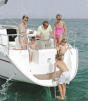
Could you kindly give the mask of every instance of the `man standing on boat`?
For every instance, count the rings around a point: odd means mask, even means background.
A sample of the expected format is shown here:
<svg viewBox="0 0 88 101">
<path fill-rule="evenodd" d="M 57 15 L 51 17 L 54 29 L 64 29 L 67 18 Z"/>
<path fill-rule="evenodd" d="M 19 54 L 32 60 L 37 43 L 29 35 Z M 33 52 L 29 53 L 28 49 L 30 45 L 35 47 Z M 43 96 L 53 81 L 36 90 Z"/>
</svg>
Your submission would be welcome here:
<svg viewBox="0 0 88 101">
<path fill-rule="evenodd" d="M 51 27 L 51 26 L 48 21 L 43 21 L 42 25 L 43 24 L 44 25 L 39 26 L 38 29 L 37 33 L 37 37 L 40 38 L 41 42 L 41 48 L 48 48 L 49 46 L 49 42 L 50 36 L 54 35 L 53 34 L 53 31 Z"/>
</svg>

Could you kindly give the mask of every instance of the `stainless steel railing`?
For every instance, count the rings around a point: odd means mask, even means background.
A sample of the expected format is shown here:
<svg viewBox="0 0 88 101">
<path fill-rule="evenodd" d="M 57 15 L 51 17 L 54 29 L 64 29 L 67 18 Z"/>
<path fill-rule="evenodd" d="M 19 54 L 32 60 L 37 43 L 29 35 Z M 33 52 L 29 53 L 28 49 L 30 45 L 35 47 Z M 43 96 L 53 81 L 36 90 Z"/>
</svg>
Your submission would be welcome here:
<svg viewBox="0 0 88 101">
<path fill-rule="evenodd" d="M 6 34 L 0 34 L 0 45 L 4 47 L 5 48 L 7 48 L 8 52 L 9 55 L 9 37 L 12 36 L 20 36 L 17 34 L 10 34 L 4 35 Z M 3 37 L 6 37 L 7 44 L 4 44 L 3 41 Z"/>
<path fill-rule="evenodd" d="M 7 37 L 7 44 L 8 44 L 9 40 L 8 42 L 8 36 L 4 34 L 0 34 L 0 45 L 4 47 L 6 50 L 6 47 L 8 51 L 8 45 L 5 44 L 3 42 L 3 38 L 2 40 L 3 37 L 1 36 Z M 9 50 L 7 53 L 9 54 Z"/>
<path fill-rule="evenodd" d="M 10 34 L 4 35 L 6 34 L 0 34 L 0 45 L 4 47 L 7 47 L 8 49 L 8 55 L 9 53 L 9 48 L 10 50 L 9 41 L 9 37 L 12 36 L 12 37 L 15 36 L 19 38 L 21 35 L 22 34 Z M 68 32 L 67 37 L 68 43 L 73 42 L 74 43 L 74 47 L 75 47 L 77 38 L 77 32 L 69 31 Z M 6 36 L 8 41 L 8 44 L 6 46 L 3 42 L 3 38 L 2 40 L 3 37 L 1 36 Z M 39 44 L 43 41 L 40 39 L 35 38 L 37 39 L 35 40 L 39 40 Z M 70 36 L 71 34 L 72 38 L 70 38 Z M 27 46 L 28 49 L 28 44 L 26 44 Z M 73 37 L 74 35 L 74 39 Z M 48 41 L 49 41 L 49 40 L 48 39 Z M 21 50 L 21 49 L 20 48 L 20 50 Z"/>
<path fill-rule="evenodd" d="M 68 31 L 67 35 L 67 39 L 68 43 L 73 42 L 75 48 L 76 44 L 77 36 L 77 32 L 72 31 Z M 71 36 L 71 37 L 70 38 L 70 36 Z"/>
</svg>

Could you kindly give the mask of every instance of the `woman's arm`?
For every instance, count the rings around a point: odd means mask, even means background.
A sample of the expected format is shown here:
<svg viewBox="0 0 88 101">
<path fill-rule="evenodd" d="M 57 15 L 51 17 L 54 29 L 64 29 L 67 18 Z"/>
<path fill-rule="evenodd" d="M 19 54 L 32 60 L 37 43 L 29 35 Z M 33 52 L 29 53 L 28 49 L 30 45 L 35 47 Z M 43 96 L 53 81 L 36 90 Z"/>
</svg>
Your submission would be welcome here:
<svg viewBox="0 0 88 101">
<path fill-rule="evenodd" d="M 65 23 L 63 23 L 64 32 L 64 36 L 66 40 L 67 31 Z"/>
<path fill-rule="evenodd" d="M 21 24 L 18 25 L 19 32 L 21 35 Z"/>
<path fill-rule="evenodd" d="M 55 37 L 55 33 L 56 25 L 56 21 L 54 24 L 54 29 L 53 34 L 54 32 L 54 39 Z"/>
<path fill-rule="evenodd" d="M 56 74 L 56 70 L 57 64 L 55 62 L 54 67 L 53 79 L 55 82 Z"/>
<path fill-rule="evenodd" d="M 39 48 L 37 42 L 36 43 L 36 48 L 38 51 Z"/>
<path fill-rule="evenodd" d="M 54 67 L 54 73 L 56 73 L 57 62 L 56 64 L 55 62 Z"/>
</svg>

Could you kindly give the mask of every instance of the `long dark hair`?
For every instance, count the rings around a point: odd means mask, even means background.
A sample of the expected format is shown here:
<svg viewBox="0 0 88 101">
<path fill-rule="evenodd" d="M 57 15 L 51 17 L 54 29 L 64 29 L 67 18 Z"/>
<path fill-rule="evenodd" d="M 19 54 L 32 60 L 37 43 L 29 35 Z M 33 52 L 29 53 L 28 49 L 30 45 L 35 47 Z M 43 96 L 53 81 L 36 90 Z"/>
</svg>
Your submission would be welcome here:
<svg viewBox="0 0 88 101">
<path fill-rule="evenodd" d="M 56 60 L 62 60 L 62 55 L 58 53 L 57 53 L 55 57 Z"/>
</svg>

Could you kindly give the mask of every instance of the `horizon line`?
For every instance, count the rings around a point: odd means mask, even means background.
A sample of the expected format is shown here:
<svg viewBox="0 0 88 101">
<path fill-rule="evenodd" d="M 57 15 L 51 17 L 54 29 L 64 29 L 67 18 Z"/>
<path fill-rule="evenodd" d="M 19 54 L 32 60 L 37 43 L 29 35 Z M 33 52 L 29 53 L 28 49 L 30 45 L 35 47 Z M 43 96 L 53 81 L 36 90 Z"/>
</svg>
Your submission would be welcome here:
<svg viewBox="0 0 88 101">
<path fill-rule="evenodd" d="M 48 17 L 39 17 L 33 18 L 35 17 L 29 17 L 29 19 L 57 19 L 53 17 L 52 18 Z M 6 18 L 0 18 L 0 20 L 7 19 L 22 19 L 19 17 L 10 17 Z M 78 18 L 72 17 L 73 18 L 67 17 L 69 18 L 61 18 L 64 19 L 88 19 L 86 16 L 86 18 L 82 17 Z"/>
</svg>

